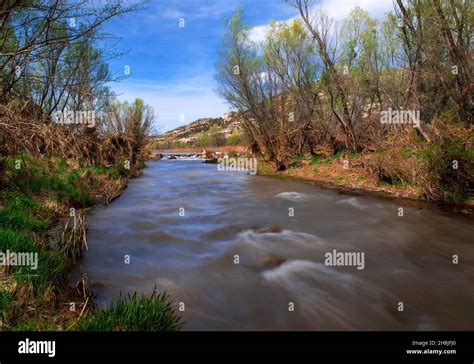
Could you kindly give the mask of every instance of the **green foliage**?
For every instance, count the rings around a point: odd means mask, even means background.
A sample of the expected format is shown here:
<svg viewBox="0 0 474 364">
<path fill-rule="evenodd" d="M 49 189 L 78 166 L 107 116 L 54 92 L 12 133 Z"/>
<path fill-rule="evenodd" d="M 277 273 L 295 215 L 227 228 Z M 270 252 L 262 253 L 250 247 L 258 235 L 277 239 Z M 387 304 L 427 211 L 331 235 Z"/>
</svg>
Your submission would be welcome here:
<svg viewBox="0 0 474 364">
<path fill-rule="evenodd" d="M 238 145 L 242 144 L 243 140 L 241 135 L 235 130 L 227 137 L 226 141 L 226 145 Z"/>
<path fill-rule="evenodd" d="M 210 145 L 210 137 L 208 132 L 201 132 L 198 137 L 197 141 L 197 145 L 205 147 Z"/>
<path fill-rule="evenodd" d="M 98 311 L 80 321 L 76 328 L 79 331 L 176 331 L 180 329 L 183 324 L 180 318 L 176 314 L 169 297 L 164 293 L 157 294 L 155 290 L 151 295 L 138 297 L 136 292 L 132 295 L 129 294 L 126 298 L 121 296 L 113 302 L 111 308 Z"/>
</svg>

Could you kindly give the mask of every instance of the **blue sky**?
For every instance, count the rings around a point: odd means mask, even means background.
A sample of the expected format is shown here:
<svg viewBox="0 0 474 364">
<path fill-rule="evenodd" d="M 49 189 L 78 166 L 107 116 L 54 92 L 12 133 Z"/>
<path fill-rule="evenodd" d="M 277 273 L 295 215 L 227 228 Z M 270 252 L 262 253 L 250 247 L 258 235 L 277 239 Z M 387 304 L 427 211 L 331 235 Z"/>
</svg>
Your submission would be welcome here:
<svg viewBox="0 0 474 364">
<path fill-rule="evenodd" d="M 112 89 L 118 94 L 120 100 L 132 100 L 139 97 L 154 108 L 156 129 L 163 132 L 188 123 L 202 117 L 218 117 L 230 109 L 215 92 L 217 86 L 214 77 L 215 68 L 224 20 L 230 17 L 240 4 L 243 8 L 246 22 L 253 27 L 252 35 L 256 40 L 262 38 L 268 20 L 286 20 L 296 17 L 296 11 L 282 0 L 150 0 L 145 10 L 114 19 L 106 25 L 105 31 L 121 39 L 117 48 L 128 52 L 109 61 L 112 72 L 123 75 L 127 65 L 130 70 L 130 75 L 120 82 L 111 84 Z M 329 14 L 337 19 L 344 17 L 353 6 L 358 5 L 369 11 L 374 16 L 378 17 L 392 7 L 392 0 L 322 0 L 322 5 L 327 8 Z M 184 19 L 184 27 L 179 27 L 180 19 Z"/>
</svg>

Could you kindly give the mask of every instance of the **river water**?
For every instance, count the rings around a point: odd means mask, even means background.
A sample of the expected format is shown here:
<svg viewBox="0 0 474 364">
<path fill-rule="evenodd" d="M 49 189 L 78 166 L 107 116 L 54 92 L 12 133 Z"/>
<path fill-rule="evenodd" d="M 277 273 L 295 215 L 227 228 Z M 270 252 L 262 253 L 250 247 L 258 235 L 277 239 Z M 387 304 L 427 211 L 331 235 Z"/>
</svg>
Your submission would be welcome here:
<svg viewBox="0 0 474 364">
<path fill-rule="evenodd" d="M 214 165 L 195 160 L 162 160 L 149 162 L 142 176 L 131 181 L 122 196 L 106 207 L 98 207 L 89 218 L 89 249 L 82 260 L 80 269 L 96 284 L 94 290 L 99 304 L 106 304 L 121 293 L 166 290 L 176 302 L 184 302 L 184 312 L 179 312 L 185 321 L 184 330 L 453 330 L 474 329 L 474 225 L 471 220 L 430 210 L 404 206 L 402 218 L 398 216 L 399 203 L 378 198 L 347 195 L 298 182 L 250 175 L 244 172 L 219 172 Z M 334 252 L 355 252 L 364 257 L 363 265 L 326 265 L 326 254 Z M 453 264 L 453 255 L 458 256 L 458 264 Z"/>
</svg>

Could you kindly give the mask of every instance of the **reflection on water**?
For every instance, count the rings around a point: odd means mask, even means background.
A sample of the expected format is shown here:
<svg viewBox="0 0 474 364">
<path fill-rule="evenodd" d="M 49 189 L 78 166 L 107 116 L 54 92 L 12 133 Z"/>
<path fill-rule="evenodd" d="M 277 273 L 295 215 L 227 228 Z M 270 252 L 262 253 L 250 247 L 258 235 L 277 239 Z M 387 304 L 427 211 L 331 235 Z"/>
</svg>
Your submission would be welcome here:
<svg viewBox="0 0 474 364">
<path fill-rule="evenodd" d="M 367 197 L 354 197 L 296 182 L 248 175 L 244 172 L 218 172 L 216 166 L 189 160 L 164 160 L 150 163 L 142 177 L 132 180 L 122 196 L 107 207 L 96 209 L 89 219 L 89 249 L 81 264 L 81 270 L 99 285 L 95 292 L 101 304 L 109 303 L 113 297 L 129 291 L 150 292 L 155 287 L 169 292 L 177 302 L 184 301 L 186 309 L 182 314 L 188 330 L 423 330 L 474 329 L 474 247 L 473 242 L 474 228 L 471 220 L 423 209 L 404 207 L 404 217 L 397 217 L 398 205 L 394 202 Z M 365 252 L 365 269 L 359 270 L 353 266 L 325 266 L 324 255 L 334 249 L 341 252 Z M 452 264 L 453 254 L 459 255 L 459 265 Z M 124 264 L 124 255 L 131 256 L 130 265 Z M 398 302 L 403 302 L 403 312 L 398 311 Z M 179 216 L 180 208 L 184 208 L 184 216 Z M 294 311 L 289 311 L 290 303 L 294 303 Z"/>
</svg>

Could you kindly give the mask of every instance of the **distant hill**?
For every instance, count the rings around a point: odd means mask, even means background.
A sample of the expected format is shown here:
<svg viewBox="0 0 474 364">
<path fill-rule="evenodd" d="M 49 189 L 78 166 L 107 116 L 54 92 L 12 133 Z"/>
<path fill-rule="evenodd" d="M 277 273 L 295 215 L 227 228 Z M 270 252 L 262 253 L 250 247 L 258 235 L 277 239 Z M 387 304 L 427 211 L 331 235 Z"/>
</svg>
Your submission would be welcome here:
<svg viewBox="0 0 474 364">
<path fill-rule="evenodd" d="M 178 147 L 197 146 L 214 146 L 233 145 L 240 144 L 242 131 L 240 125 L 238 114 L 234 112 L 224 114 L 222 118 L 202 118 L 194 121 L 186 125 L 177 128 L 160 135 L 149 137 L 148 148 L 153 149 Z"/>
</svg>

